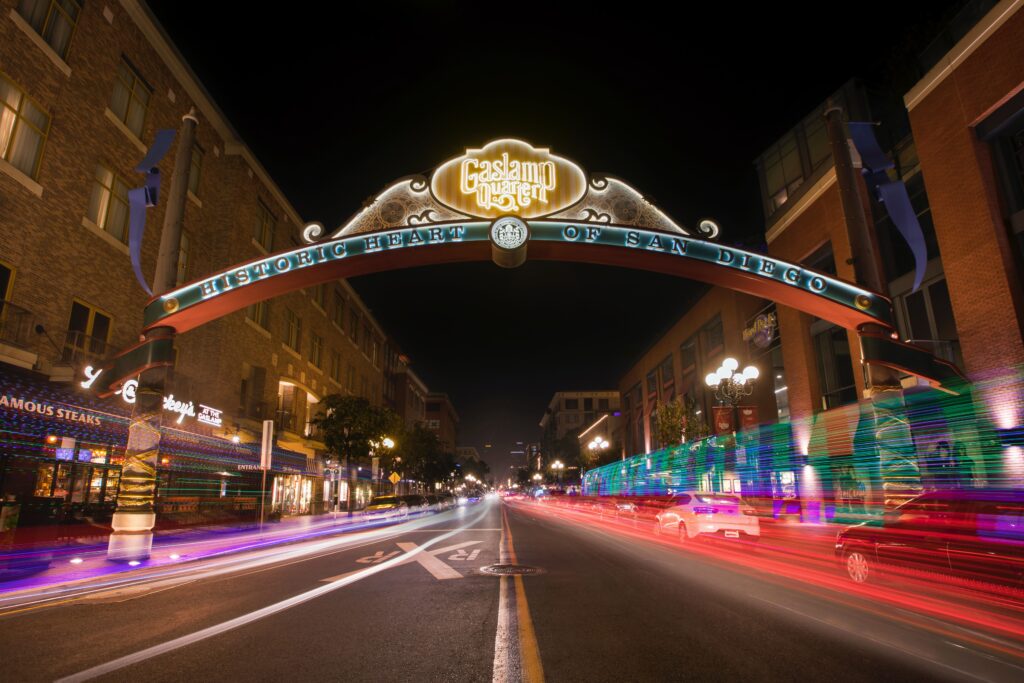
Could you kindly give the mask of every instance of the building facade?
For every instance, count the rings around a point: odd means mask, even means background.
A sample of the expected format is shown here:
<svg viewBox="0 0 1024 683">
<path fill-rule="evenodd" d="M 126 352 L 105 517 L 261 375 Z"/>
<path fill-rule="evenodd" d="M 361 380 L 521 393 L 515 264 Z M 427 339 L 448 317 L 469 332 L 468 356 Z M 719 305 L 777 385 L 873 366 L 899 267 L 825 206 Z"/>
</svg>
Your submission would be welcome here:
<svg viewBox="0 0 1024 683">
<path fill-rule="evenodd" d="M 457 445 L 459 417 L 448 395 L 444 393 L 431 393 L 426 396 L 425 409 L 425 426 L 436 434 L 444 452 L 455 453 Z"/>
<path fill-rule="evenodd" d="M 137 342 L 147 296 L 135 278 L 128 248 L 128 189 L 142 185 L 143 176 L 134 170 L 160 129 L 177 130 L 190 110 L 198 122 L 192 150 L 172 149 L 158 165 L 164 178 L 170 178 L 177 154 L 189 154 L 190 169 L 177 271 L 178 284 L 239 261 L 298 244 L 302 219 L 217 107 L 143 3 L 131 1 L 100 3 L 3 0 L 0 4 L 0 224 L 0 372 L 6 379 L 5 427 L 23 423 L 26 413 L 9 405 L 51 405 L 103 421 L 101 414 L 124 418 L 129 408 L 118 396 L 96 404 L 79 390 L 84 369 Z M 160 498 L 218 499 L 238 489 L 253 497 L 252 459 L 264 420 L 274 420 L 281 456 L 269 485 L 274 508 L 284 513 L 316 512 L 335 494 L 323 480 L 322 448 L 310 424 L 322 397 L 335 393 L 361 395 L 378 405 L 383 403 L 383 352 L 386 336 L 349 284 L 339 281 L 288 294 L 216 320 L 176 338 L 177 365 L 169 389 L 179 401 L 213 408 L 218 418 L 202 424 L 191 418 L 178 425 L 200 439 L 210 467 L 197 475 L 187 453 L 160 459 Z M 103 448 L 54 447 L 45 440 L 54 436 L 59 443 L 90 443 L 78 424 L 74 434 L 63 434 L 64 425 L 27 425 L 22 439 L 8 441 L 3 456 L 3 493 L 23 501 L 91 503 L 94 495 L 76 493 L 96 478 L 46 486 L 44 477 L 61 478 L 60 459 L 82 464 Z M 167 195 L 166 182 L 161 203 L 147 211 L 147 232 L 141 247 L 141 271 L 148 278 L 154 272 Z M 94 501 L 109 509 L 117 493 L 104 477 Z M 112 431 L 98 440 L 123 459 L 123 440 Z M 116 466 L 118 459 L 109 457 L 95 468 Z M 36 484 L 21 483 L 35 469 Z"/>
<path fill-rule="evenodd" d="M 841 508 L 862 509 L 866 500 L 892 505 L 917 491 L 954 482 L 959 486 L 1024 486 L 1024 460 L 1018 443 L 1024 417 L 1024 278 L 1024 151 L 1024 14 L 1021 1 L 971 3 L 916 66 L 922 76 L 901 100 L 852 80 L 790 130 L 757 159 L 768 254 L 852 281 L 857 279 L 853 241 L 842 205 L 824 112 L 839 106 L 846 121 L 878 121 L 876 136 L 893 163 L 887 178 L 904 183 L 929 255 L 919 289 L 914 290 L 915 260 L 885 207 L 859 177 L 857 187 L 871 231 L 872 253 L 883 275 L 885 293 L 893 300 L 898 337 L 961 367 L 972 383 L 971 391 L 954 400 L 908 375 L 902 377 L 901 408 L 909 417 L 902 456 L 887 460 L 864 456 L 875 448 L 860 431 L 872 412 L 856 333 L 792 308 L 713 288 L 621 379 L 627 455 L 657 450 L 652 413 L 658 402 L 688 392 L 705 411 L 715 401 L 701 380 L 725 354 L 759 366 L 760 378 L 752 398 L 762 423 L 777 422 L 724 449 L 725 464 L 715 464 L 711 451 L 688 463 L 676 462 L 668 469 L 701 470 L 687 482 L 714 490 L 756 489 L 753 493 L 800 500 L 819 517 Z"/>
</svg>

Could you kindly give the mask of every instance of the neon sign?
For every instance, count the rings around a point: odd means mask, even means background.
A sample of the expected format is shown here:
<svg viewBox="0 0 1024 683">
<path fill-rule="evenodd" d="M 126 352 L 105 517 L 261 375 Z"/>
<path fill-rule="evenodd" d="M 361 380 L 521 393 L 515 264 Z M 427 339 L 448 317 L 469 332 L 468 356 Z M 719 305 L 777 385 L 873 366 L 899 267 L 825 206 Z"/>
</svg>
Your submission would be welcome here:
<svg viewBox="0 0 1024 683">
<path fill-rule="evenodd" d="M 553 161 L 521 161 L 510 159 L 508 152 L 503 152 L 500 159 L 491 161 L 472 158 L 464 159 L 460 166 L 460 189 L 463 194 L 474 196 L 478 207 L 512 213 L 522 211 L 535 201 L 548 205 L 548 194 L 556 188 L 556 169 Z"/>
<path fill-rule="evenodd" d="M 585 173 L 575 164 L 564 158 L 552 155 L 546 148 L 537 148 L 516 139 L 502 139 L 491 142 L 480 149 L 467 149 L 466 153 L 441 165 L 432 176 L 430 186 L 433 196 L 439 203 L 464 215 L 486 218 L 496 218 L 504 214 L 513 214 L 526 219 L 554 214 L 580 201 L 588 191 Z"/>
</svg>

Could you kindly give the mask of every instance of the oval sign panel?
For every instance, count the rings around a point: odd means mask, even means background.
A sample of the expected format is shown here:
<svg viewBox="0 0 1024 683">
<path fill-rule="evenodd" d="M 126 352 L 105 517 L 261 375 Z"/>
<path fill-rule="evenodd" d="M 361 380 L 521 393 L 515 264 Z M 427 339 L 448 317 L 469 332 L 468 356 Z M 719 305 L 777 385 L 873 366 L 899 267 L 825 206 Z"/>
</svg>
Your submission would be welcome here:
<svg viewBox="0 0 1024 683">
<path fill-rule="evenodd" d="M 557 213 L 581 200 L 587 189 L 586 176 L 580 167 L 565 158 L 551 155 L 548 149 L 538 148 L 516 139 L 501 139 L 489 143 L 481 149 L 467 149 L 466 154 L 450 160 L 436 169 L 431 180 L 431 191 L 437 201 L 454 210 L 467 215 L 485 218 L 514 215 L 524 218 L 535 218 Z"/>
</svg>

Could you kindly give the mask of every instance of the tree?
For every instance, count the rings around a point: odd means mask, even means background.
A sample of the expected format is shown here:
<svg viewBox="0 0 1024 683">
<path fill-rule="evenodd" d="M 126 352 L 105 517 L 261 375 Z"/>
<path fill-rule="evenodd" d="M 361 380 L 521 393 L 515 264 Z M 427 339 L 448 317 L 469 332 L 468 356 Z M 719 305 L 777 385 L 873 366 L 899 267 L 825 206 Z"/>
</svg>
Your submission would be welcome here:
<svg viewBox="0 0 1024 683">
<path fill-rule="evenodd" d="M 679 396 L 667 403 L 658 402 L 656 406 L 656 427 L 658 443 L 665 447 L 678 445 L 683 442 L 685 426 L 685 406 Z"/>
<path fill-rule="evenodd" d="M 435 432 L 417 424 L 403 434 L 401 448 L 396 452 L 402 457 L 401 468 L 404 475 L 424 482 L 430 486 L 451 479 L 451 474 L 455 469 L 456 461 L 454 455 L 443 450 Z"/>
<path fill-rule="evenodd" d="M 678 445 L 684 441 L 688 443 L 699 440 L 708 434 L 707 424 L 698 412 L 699 408 L 695 400 L 685 394 L 682 398 L 678 397 L 667 403 L 658 403 L 656 409 L 656 428 L 659 443 L 666 447 Z"/>
<path fill-rule="evenodd" d="M 324 411 L 311 421 L 321 432 L 328 451 L 342 459 L 349 482 L 349 490 L 352 490 L 351 461 L 365 461 L 385 437 L 395 438 L 402 428 L 401 418 L 389 409 L 371 405 L 366 398 L 334 394 L 326 397 L 321 404 Z M 352 495 L 348 495 L 348 509 L 351 510 Z"/>
<path fill-rule="evenodd" d="M 709 432 L 708 426 L 701 413 L 696 400 L 687 395 L 684 398 L 684 435 L 686 443 L 692 443 L 708 436 Z"/>
</svg>

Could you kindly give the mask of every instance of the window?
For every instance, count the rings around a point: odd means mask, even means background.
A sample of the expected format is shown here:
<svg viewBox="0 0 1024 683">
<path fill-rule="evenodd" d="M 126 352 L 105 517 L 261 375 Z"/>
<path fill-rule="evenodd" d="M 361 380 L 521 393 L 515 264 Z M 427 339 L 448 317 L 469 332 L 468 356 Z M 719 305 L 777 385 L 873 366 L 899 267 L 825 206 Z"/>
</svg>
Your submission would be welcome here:
<svg viewBox="0 0 1024 683">
<path fill-rule="evenodd" d="M 822 393 L 822 409 L 827 410 L 843 405 L 856 402 L 857 398 L 852 359 L 846 329 L 823 321 L 819 321 L 812 326 L 812 334 L 814 341 Z M 817 331 L 818 326 L 824 326 L 825 330 Z"/>
<path fill-rule="evenodd" d="M 141 138 L 151 92 L 151 88 L 146 84 L 138 73 L 123 57 L 119 64 L 110 106 L 111 111 L 123 122 L 132 133 Z"/>
<path fill-rule="evenodd" d="M 13 270 L 0 262 L 0 301 L 8 301 L 10 292 L 11 285 L 13 281 Z"/>
<path fill-rule="evenodd" d="M 68 49 L 77 21 L 82 4 L 76 0 L 20 0 L 18 12 L 26 21 L 62 59 L 66 59 Z"/>
<path fill-rule="evenodd" d="M 661 394 L 663 402 L 667 403 L 671 401 L 675 398 L 674 368 L 671 354 L 662 361 L 659 367 L 659 372 L 662 385 L 661 390 Z"/>
<path fill-rule="evenodd" d="M 723 350 L 724 342 L 724 332 L 722 322 L 720 316 L 716 316 L 713 320 L 704 327 L 702 331 L 704 337 L 705 347 L 705 357 L 707 358 L 719 353 Z"/>
<path fill-rule="evenodd" d="M 345 300 L 341 290 L 337 288 L 334 291 L 334 296 L 332 314 L 332 321 L 337 325 L 339 329 L 344 330 Z"/>
<path fill-rule="evenodd" d="M 342 365 L 341 358 L 341 354 L 335 350 L 331 350 L 330 377 L 337 382 L 341 383 L 341 369 Z"/>
<path fill-rule="evenodd" d="M 375 367 L 380 367 L 379 360 L 379 342 L 377 339 L 373 339 L 371 343 L 371 354 L 370 354 L 372 362 Z"/>
<path fill-rule="evenodd" d="M 129 216 L 128 193 L 128 185 L 123 179 L 108 168 L 100 164 L 96 168 L 88 210 L 88 218 L 97 226 L 106 231 L 124 244 L 128 244 L 128 222 Z"/>
<path fill-rule="evenodd" d="M 658 400 L 658 384 L 656 369 L 651 371 L 646 375 L 647 398 L 649 407 L 653 410 L 654 405 Z"/>
<path fill-rule="evenodd" d="M 261 301 L 247 307 L 246 313 L 246 317 L 254 322 L 264 329 L 268 329 L 268 303 L 265 301 Z"/>
<path fill-rule="evenodd" d="M 266 381 L 266 368 L 243 364 L 240 398 L 240 414 L 253 419 L 263 419 L 267 417 L 263 400 Z"/>
<path fill-rule="evenodd" d="M 962 364 L 958 335 L 946 280 L 942 278 L 924 283 L 918 291 L 896 298 L 897 309 L 901 315 L 900 325 L 904 334 L 904 338 L 927 348 L 939 357 L 958 365 Z"/>
<path fill-rule="evenodd" d="M 180 238 L 179 251 L 177 264 L 176 285 L 180 285 L 186 282 L 190 266 L 190 253 L 191 249 L 190 238 L 186 233 L 182 232 Z"/>
<path fill-rule="evenodd" d="M 350 320 L 349 333 L 353 341 L 358 340 L 358 335 L 360 320 L 360 313 L 353 307 L 350 311 Z"/>
<path fill-rule="evenodd" d="M 593 398 L 584 398 L 583 405 L 585 411 L 593 411 Z"/>
<path fill-rule="evenodd" d="M 254 228 L 253 239 L 266 251 L 272 251 L 274 226 L 275 220 L 271 211 L 264 205 L 262 201 L 257 201 L 257 216 Z"/>
<path fill-rule="evenodd" d="M 579 399 L 565 399 L 564 404 L 564 410 L 579 410 Z"/>
<path fill-rule="evenodd" d="M 769 201 L 769 215 L 783 205 L 789 197 L 803 182 L 803 173 L 800 158 L 800 154 L 795 133 L 790 133 L 770 149 L 762 156 L 762 160 L 765 188 Z"/>
<path fill-rule="evenodd" d="M 66 339 L 62 355 L 62 361 L 70 363 L 74 363 L 104 356 L 107 351 L 107 345 L 112 325 L 112 320 L 110 316 L 88 305 L 78 301 L 73 301 Z"/>
<path fill-rule="evenodd" d="M 285 342 L 287 346 L 296 351 L 300 351 L 301 337 L 301 319 L 290 309 L 286 309 L 286 321 Z"/>
<path fill-rule="evenodd" d="M 198 198 L 199 190 L 204 152 L 198 145 L 194 145 L 192 151 L 188 182 L 188 191 Z"/>
<path fill-rule="evenodd" d="M 313 291 L 313 301 L 321 310 L 326 311 L 326 284 L 318 284 Z"/>
<path fill-rule="evenodd" d="M 0 74 L 0 157 L 33 179 L 37 178 L 42 153 L 48 132 L 50 117 L 30 99 L 12 82 Z"/>
<path fill-rule="evenodd" d="M 347 367 L 346 376 L 346 387 L 350 394 L 354 394 L 356 387 L 356 374 L 354 364 L 349 363 Z"/>
<path fill-rule="evenodd" d="M 320 368 L 322 365 L 322 358 L 323 338 L 317 335 L 311 335 L 310 360 L 315 367 Z"/>
<path fill-rule="evenodd" d="M 599 398 L 598 401 L 598 410 L 602 411 L 606 411 L 610 409 L 609 403 L 609 399 L 605 398 Z"/>
</svg>

